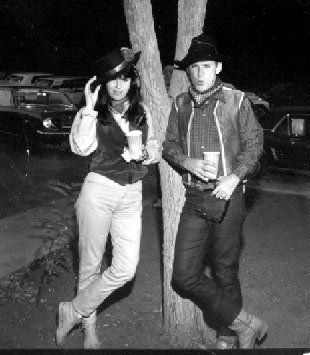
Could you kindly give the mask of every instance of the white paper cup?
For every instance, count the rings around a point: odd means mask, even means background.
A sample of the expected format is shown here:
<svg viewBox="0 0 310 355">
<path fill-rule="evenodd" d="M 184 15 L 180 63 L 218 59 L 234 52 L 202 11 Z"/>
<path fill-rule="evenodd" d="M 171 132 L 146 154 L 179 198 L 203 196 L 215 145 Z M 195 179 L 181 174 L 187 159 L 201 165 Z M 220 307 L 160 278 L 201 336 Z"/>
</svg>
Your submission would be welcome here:
<svg viewBox="0 0 310 355">
<path fill-rule="evenodd" d="M 203 152 L 204 160 L 206 160 L 211 162 L 215 164 L 215 167 L 216 171 L 214 175 L 213 179 L 216 179 L 218 174 L 218 170 L 219 160 L 220 152 Z"/>
<path fill-rule="evenodd" d="M 142 152 L 142 132 L 139 130 L 132 130 L 134 131 L 129 131 L 126 135 L 127 140 L 128 144 L 129 153 L 130 153 L 132 159 L 137 159 L 141 156 Z"/>
</svg>

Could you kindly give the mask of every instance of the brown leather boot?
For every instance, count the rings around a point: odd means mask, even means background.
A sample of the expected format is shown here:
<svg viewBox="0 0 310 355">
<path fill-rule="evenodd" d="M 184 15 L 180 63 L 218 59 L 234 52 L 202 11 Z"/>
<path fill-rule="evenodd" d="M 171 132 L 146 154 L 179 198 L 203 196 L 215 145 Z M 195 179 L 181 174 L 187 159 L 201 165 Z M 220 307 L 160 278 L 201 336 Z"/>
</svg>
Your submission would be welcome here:
<svg viewBox="0 0 310 355">
<path fill-rule="evenodd" d="M 226 350 L 227 349 L 237 349 L 237 337 L 235 336 L 231 336 L 219 335 L 217 338 L 217 340 L 215 346 L 216 349 Z"/>
<path fill-rule="evenodd" d="M 255 345 L 255 340 L 262 340 L 267 332 L 268 327 L 266 323 L 257 317 L 253 315 L 249 314 L 242 309 L 239 314 L 229 328 L 237 333 L 238 341 L 240 349 L 253 349 Z"/>
<path fill-rule="evenodd" d="M 83 323 L 84 335 L 84 341 L 83 348 L 86 349 L 100 349 L 100 345 L 101 345 L 97 335 L 96 327 L 96 323 L 86 324 L 88 323 Z"/>
<path fill-rule="evenodd" d="M 58 323 L 58 327 L 56 331 L 56 342 L 58 346 L 62 346 L 64 345 L 64 341 L 67 335 L 74 326 L 80 322 L 81 318 L 82 317 L 77 313 L 73 307 L 72 302 L 61 302 L 59 305 Z"/>
</svg>

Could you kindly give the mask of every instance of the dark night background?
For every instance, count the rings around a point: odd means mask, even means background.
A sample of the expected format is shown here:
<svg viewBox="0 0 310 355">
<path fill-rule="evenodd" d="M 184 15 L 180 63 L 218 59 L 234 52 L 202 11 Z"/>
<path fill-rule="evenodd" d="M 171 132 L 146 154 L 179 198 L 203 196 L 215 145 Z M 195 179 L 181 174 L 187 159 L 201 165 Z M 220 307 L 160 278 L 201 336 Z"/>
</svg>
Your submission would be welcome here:
<svg viewBox="0 0 310 355">
<path fill-rule="evenodd" d="M 106 52 L 119 45 L 129 45 L 129 38 L 123 9 L 122 0 L 101 1 L 97 0 L 2 0 L 0 6 L 1 29 L 0 34 L 1 49 L 0 54 L 0 71 L 46 71 L 58 74 L 80 74 L 91 75 L 91 64 Z M 224 67 L 222 78 L 244 88 L 267 87 L 280 82 L 308 80 L 309 74 L 309 61 L 310 25 L 309 21 L 310 7 L 310 0 L 208 0 L 207 11 L 204 30 L 214 35 L 224 56 Z M 177 25 L 177 0 L 152 0 L 156 32 L 163 65 L 173 64 Z"/>
</svg>

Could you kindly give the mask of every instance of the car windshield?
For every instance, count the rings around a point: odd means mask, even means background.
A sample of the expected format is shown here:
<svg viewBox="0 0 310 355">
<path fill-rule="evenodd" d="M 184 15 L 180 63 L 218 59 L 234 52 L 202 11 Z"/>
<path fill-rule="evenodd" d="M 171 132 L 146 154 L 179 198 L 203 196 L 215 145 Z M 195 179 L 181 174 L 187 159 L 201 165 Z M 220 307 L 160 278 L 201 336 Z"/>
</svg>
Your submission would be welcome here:
<svg viewBox="0 0 310 355">
<path fill-rule="evenodd" d="M 60 105 L 65 106 L 72 106 L 72 103 L 69 99 L 64 93 L 52 92 L 46 92 L 41 90 L 39 91 L 16 91 L 13 95 L 17 106 L 31 106 L 29 105 L 58 106 Z"/>
<path fill-rule="evenodd" d="M 263 129 L 270 130 L 274 128 L 275 126 L 279 121 L 279 117 L 273 114 L 269 111 L 267 111 L 269 110 L 265 111 L 259 115 L 256 112 L 256 116 Z"/>
<path fill-rule="evenodd" d="M 290 134 L 289 119 L 289 115 L 285 115 L 276 125 L 273 129 L 275 133 L 281 136 L 286 136 L 287 138 Z"/>
<path fill-rule="evenodd" d="M 18 83 L 22 82 L 22 81 L 24 77 L 20 75 L 19 75 L 14 74 L 10 75 L 5 79 L 13 83 Z"/>
<path fill-rule="evenodd" d="M 35 83 L 34 85 L 39 87 L 50 88 L 52 87 L 53 81 L 54 80 L 46 79 L 38 79 Z"/>
<path fill-rule="evenodd" d="M 79 78 L 75 79 L 71 79 L 63 80 L 62 84 L 58 87 L 63 88 L 84 88 L 85 85 L 88 80 L 88 78 Z"/>
<path fill-rule="evenodd" d="M 291 137 L 296 138 L 309 137 L 309 125 L 310 121 L 309 116 L 305 115 L 295 115 L 287 114 L 281 118 L 277 124 L 273 129 L 274 133 L 281 136 Z"/>
<path fill-rule="evenodd" d="M 69 99 L 65 94 L 57 93 L 49 93 L 49 104 L 52 105 L 72 105 L 71 101 Z"/>
</svg>

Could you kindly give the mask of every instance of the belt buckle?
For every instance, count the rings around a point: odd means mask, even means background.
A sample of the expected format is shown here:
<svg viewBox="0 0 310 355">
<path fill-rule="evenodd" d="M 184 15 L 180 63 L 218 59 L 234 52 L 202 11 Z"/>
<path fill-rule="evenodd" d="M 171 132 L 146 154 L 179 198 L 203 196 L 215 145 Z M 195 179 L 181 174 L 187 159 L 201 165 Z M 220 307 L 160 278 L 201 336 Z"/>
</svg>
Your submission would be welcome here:
<svg viewBox="0 0 310 355">
<path fill-rule="evenodd" d="M 212 182 L 205 182 L 194 181 L 196 182 L 191 181 L 190 183 L 183 183 L 187 186 L 192 187 L 190 188 L 195 188 L 201 191 L 208 190 L 213 190 L 215 188 L 215 184 Z"/>
<path fill-rule="evenodd" d="M 212 185 L 206 182 L 202 182 L 198 181 L 199 182 L 194 182 L 194 187 L 199 190 L 202 191 L 206 190 L 210 188 L 211 190 L 212 186 Z"/>
<path fill-rule="evenodd" d="M 197 188 L 202 191 L 207 190 L 213 190 L 214 188 L 214 184 L 210 182 L 197 182 L 196 185 Z"/>
<path fill-rule="evenodd" d="M 199 182 L 195 182 L 197 183 L 194 183 L 196 188 L 199 190 L 203 191 L 205 188 L 204 184 L 205 185 L 206 184 Z"/>
</svg>

